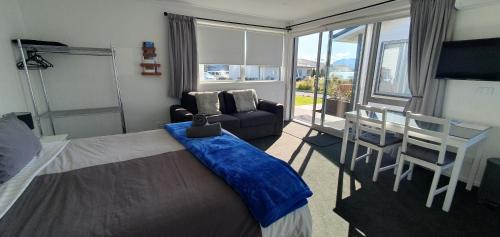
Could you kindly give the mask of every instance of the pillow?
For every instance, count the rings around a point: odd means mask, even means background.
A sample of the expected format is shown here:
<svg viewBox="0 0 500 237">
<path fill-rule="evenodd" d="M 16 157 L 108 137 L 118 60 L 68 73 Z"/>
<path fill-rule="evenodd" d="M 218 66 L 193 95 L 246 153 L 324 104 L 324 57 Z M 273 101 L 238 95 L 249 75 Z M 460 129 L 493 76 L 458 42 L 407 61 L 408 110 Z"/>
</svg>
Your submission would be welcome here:
<svg viewBox="0 0 500 237">
<path fill-rule="evenodd" d="M 0 119 L 0 184 L 4 183 L 14 176 L 23 168 L 40 152 L 42 147 L 39 139 L 29 128 L 26 124 L 16 118 L 15 116 L 10 115 Z"/>
<path fill-rule="evenodd" d="M 220 103 L 219 102 L 219 98 L 218 96 L 219 92 L 196 92 L 195 95 L 198 113 L 199 114 L 210 115 L 214 115 L 221 114 L 221 112 L 219 108 Z"/>
<path fill-rule="evenodd" d="M 255 90 L 253 89 L 244 89 L 240 90 L 230 90 L 226 92 L 232 95 L 235 93 L 233 92 L 240 92 L 247 91 L 251 91 L 253 95 L 253 99 L 254 99 L 256 106 L 259 103 L 257 94 Z"/>
<path fill-rule="evenodd" d="M 232 91 L 232 92 L 235 102 L 237 112 L 241 112 L 254 111 L 256 110 L 256 104 L 254 95 L 254 91 L 250 90 L 242 90 L 238 91 Z"/>
</svg>

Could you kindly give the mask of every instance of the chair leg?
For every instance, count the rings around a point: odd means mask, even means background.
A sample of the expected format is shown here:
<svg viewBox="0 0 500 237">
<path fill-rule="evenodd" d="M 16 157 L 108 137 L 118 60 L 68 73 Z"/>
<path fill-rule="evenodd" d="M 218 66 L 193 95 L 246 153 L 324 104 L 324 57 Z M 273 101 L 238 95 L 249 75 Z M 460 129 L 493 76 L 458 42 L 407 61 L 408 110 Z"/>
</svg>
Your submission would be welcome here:
<svg viewBox="0 0 500 237">
<path fill-rule="evenodd" d="M 350 169 L 352 171 L 354 171 L 357 155 L 359 145 L 357 141 L 355 143 L 353 152 L 352 157 Z"/>
<path fill-rule="evenodd" d="M 394 168 L 394 175 L 398 174 L 397 173 L 397 168 L 400 161 L 401 151 L 401 145 L 400 147 L 399 145 L 398 150 L 396 158 L 396 163 L 394 164 L 396 164 Z"/>
<path fill-rule="evenodd" d="M 371 148 L 367 148 L 367 154 L 370 154 L 366 157 L 365 161 L 368 165 L 370 158 L 370 157 L 372 153 L 372 149 Z"/>
<path fill-rule="evenodd" d="M 376 163 L 372 180 L 375 182 L 377 181 L 379 172 L 380 172 L 380 168 L 383 155 L 383 150 L 381 149 L 379 150 L 378 151 Z"/>
<path fill-rule="evenodd" d="M 401 177 L 404 166 L 405 161 L 404 158 L 401 157 L 398 164 L 397 169 L 397 171 L 394 185 L 393 190 L 395 192 L 399 191 L 398 190 L 401 179 Z"/>
<path fill-rule="evenodd" d="M 411 181 L 412 180 L 412 176 L 414 168 L 414 164 L 412 163 L 410 163 L 409 168 L 409 173 L 407 177 L 407 180 Z"/>
<path fill-rule="evenodd" d="M 433 201 L 438 184 L 440 176 L 441 176 L 441 169 L 436 169 L 434 175 L 433 180 L 431 185 L 427 200 L 426 205 L 429 209 L 432 205 Z"/>
</svg>

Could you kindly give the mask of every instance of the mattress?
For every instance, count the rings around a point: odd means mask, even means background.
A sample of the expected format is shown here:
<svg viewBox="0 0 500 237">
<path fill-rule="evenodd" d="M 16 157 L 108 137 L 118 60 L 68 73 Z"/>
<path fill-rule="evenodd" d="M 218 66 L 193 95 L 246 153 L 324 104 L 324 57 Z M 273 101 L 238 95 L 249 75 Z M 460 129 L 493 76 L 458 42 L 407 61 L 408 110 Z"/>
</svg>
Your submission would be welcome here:
<svg viewBox="0 0 500 237">
<path fill-rule="evenodd" d="M 45 144 L 41 154 L 35 161 L 24 169 L 14 178 L 0 187 L 0 213 L 3 217 L 0 221 L 0 235 L 31 236 L 35 233 L 40 236 L 161 236 L 167 233 L 173 235 L 194 236 L 198 235 L 211 236 L 310 236 L 312 223 L 310 213 L 307 205 L 294 211 L 265 228 L 257 224 L 239 197 L 231 188 L 202 165 L 180 144 L 163 129 L 142 132 L 72 140 L 69 144 L 65 142 Z"/>
</svg>

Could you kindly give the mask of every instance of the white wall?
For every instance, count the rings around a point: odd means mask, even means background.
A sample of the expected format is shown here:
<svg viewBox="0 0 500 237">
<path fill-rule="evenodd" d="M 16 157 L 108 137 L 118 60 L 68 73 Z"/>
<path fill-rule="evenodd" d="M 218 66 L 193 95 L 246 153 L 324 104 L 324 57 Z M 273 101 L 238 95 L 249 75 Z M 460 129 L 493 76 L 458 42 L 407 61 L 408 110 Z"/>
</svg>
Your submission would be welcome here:
<svg viewBox="0 0 500 237">
<path fill-rule="evenodd" d="M 21 9 L 26 23 L 26 38 L 57 41 L 73 46 L 106 47 L 111 44 L 117 48 L 117 59 L 127 126 L 130 132 L 152 129 L 156 128 L 162 123 L 169 122 L 169 106 L 178 102 L 176 98 L 168 98 L 166 94 L 168 69 L 167 65 L 166 38 L 166 19 L 162 12 L 168 12 L 194 16 L 277 26 L 284 26 L 285 22 L 280 22 L 221 12 L 197 8 L 181 4 L 163 1 L 114 0 L 20 0 Z M 155 42 L 163 76 L 159 77 L 145 77 L 140 75 L 141 43 L 146 40 L 151 40 Z M 272 83 L 265 86 L 255 84 L 255 88 L 261 97 L 271 99 L 278 98 L 275 91 L 268 88 Z M 201 86 L 201 89 L 222 89 L 247 87 L 246 84 L 226 85 L 222 86 L 214 85 Z"/>
<path fill-rule="evenodd" d="M 27 106 L 25 101 L 22 87 L 17 69 L 15 66 L 15 61 L 14 52 L 16 49 L 11 43 L 11 39 L 21 36 L 24 30 L 24 25 L 22 15 L 17 0 L 2 0 L 0 4 L 0 115 L 11 112 L 27 111 Z"/>
<path fill-rule="evenodd" d="M 500 138 L 500 82 L 472 81 L 448 80 L 444 105 L 444 114 L 448 117 L 489 125 L 494 127 L 490 132 L 489 137 L 480 148 L 483 153 L 483 158 L 496 157 L 500 157 L 500 149 L 498 145 Z M 481 5 L 478 7 L 458 10 L 454 29 L 453 40 L 460 40 L 484 38 L 500 37 L 500 21 L 498 17 L 500 10 L 500 4 Z M 467 174 L 472 162 L 472 156 L 475 150 L 472 150 L 468 155 L 464 168 L 464 174 Z M 484 168 L 485 160 L 483 159 L 479 177 L 481 177 Z M 478 178 L 475 183 L 480 183 Z"/>
</svg>

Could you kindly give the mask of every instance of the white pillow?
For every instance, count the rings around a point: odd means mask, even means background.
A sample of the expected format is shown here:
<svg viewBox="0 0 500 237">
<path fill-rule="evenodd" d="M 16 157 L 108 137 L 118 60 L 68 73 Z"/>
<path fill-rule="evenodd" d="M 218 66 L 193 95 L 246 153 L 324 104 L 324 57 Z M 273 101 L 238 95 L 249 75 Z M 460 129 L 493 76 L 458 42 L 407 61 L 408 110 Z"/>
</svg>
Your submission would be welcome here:
<svg viewBox="0 0 500 237">
<path fill-rule="evenodd" d="M 210 115 L 214 115 L 221 114 L 220 107 L 219 99 L 218 96 L 219 92 L 196 92 L 195 95 L 198 112 L 198 114 Z"/>
<path fill-rule="evenodd" d="M 232 91 L 233 97 L 235 101 L 235 104 L 237 112 L 240 112 L 255 111 L 257 105 L 255 99 L 256 98 L 254 94 L 255 94 L 254 90 L 241 90 L 237 91 Z"/>
</svg>

